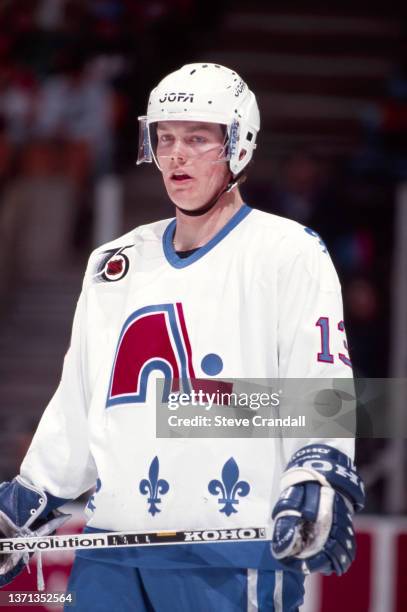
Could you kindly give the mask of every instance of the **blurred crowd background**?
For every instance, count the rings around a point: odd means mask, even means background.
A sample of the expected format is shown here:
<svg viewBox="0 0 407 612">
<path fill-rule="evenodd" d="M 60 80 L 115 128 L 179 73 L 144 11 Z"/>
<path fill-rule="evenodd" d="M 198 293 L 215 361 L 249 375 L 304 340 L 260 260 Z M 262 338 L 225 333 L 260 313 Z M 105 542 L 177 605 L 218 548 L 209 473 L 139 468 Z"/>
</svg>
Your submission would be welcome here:
<svg viewBox="0 0 407 612">
<path fill-rule="evenodd" d="M 349 344 L 356 374 L 361 377 L 407 376 L 407 366 L 399 347 L 406 344 L 407 311 L 400 314 L 403 271 L 407 276 L 407 264 L 401 256 L 407 228 L 402 229 L 403 185 L 407 179 L 407 7 L 389 3 L 289 2 L 186 0 L 0 0 L 0 437 L 1 445 L 0 480 L 13 478 L 43 409 L 57 383 L 69 337 L 72 314 L 89 250 L 138 224 L 173 215 L 155 167 L 135 167 L 138 140 L 137 115 L 144 114 L 149 90 L 167 73 L 187 62 L 212 61 L 234 68 L 258 96 L 262 120 L 256 155 L 243 190 L 249 205 L 294 219 L 318 231 L 326 242 L 342 282 Z M 405 478 L 407 473 L 405 441 L 358 440 L 358 455 L 368 486 L 368 513 L 406 513 Z"/>
</svg>

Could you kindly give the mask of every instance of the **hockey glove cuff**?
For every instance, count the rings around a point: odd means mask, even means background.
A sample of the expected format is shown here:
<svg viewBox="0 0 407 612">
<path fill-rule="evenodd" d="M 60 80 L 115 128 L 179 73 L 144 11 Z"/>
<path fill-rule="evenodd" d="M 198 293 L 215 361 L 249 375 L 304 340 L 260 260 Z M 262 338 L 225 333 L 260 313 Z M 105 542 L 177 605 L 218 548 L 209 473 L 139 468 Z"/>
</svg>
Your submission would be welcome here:
<svg viewBox="0 0 407 612">
<path fill-rule="evenodd" d="M 13 481 L 0 484 L 0 537 L 5 538 L 40 536 L 45 536 L 52 533 L 69 519 L 71 515 L 58 512 L 53 509 L 69 501 L 46 493 L 41 489 L 26 482 L 18 475 Z M 0 553 L 0 588 L 12 581 L 24 568 L 28 564 L 29 558 L 28 554 L 19 552 L 5 553 Z"/>
<path fill-rule="evenodd" d="M 335 448 L 322 444 L 308 446 L 296 452 L 290 461 L 282 477 L 281 487 L 282 493 L 275 507 L 272 515 L 275 520 L 272 544 L 272 551 L 275 558 L 288 568 L 305 573 L 317 571 L 327 574 L 334 572 L 339 575 L 347 571 L 355 556 L 356 545 L 352 519 L 354 511 L 362 510 L 364 503 L 364 493 L 363 484 L 350 458 Z"/>
</svg>

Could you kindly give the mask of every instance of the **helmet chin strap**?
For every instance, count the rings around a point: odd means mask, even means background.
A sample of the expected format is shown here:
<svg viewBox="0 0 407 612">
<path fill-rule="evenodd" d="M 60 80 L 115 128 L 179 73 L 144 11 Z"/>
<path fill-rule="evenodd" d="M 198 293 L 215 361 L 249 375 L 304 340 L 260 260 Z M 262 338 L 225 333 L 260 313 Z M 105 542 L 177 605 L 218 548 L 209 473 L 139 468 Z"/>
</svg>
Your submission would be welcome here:
<svg viewBox="0 0 407 612">
<path fill-rule="evenodd" d="M 213 208 L 223 194 L 231 192 L 233 188 L 237 186 L 245 180 L 241 173 L 234 177 L 234 179 L 232 174 L 231 179 L 226 186 L 221 189 L 211 200 L 199 208 L 194 210 L 187 210 L 180 207 L 175 204 L 175 207 L 184 214 L 188 216 L 199 216 L 203 215 Z"/>
</svg>

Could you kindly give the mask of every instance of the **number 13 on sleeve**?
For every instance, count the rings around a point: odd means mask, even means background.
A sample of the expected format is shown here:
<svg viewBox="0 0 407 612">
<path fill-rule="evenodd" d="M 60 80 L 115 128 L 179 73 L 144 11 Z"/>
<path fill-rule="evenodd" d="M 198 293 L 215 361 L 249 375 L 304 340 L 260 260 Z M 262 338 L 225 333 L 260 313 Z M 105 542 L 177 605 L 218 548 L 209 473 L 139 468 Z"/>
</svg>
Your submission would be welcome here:
<svg viewBox="0 0 407 612">
<path fill-rule="evenodd" d="M 320 328 L 321 340 L 321 351 L 317 355 L 317 360 L 321 362 L 330 363 L 334 363 L 335 356 L 330 352 L 330 326 L 329 317 L 320 317 L 317 321 L 315 325 Z M 345 339 L 343 343 L 346 354 L 339 352 L 338 357 L 346 366 L 353 367 L 348 353 L 348 347 Z M 345 333 L 344 321 L 340 321 L 337 325 L 337 328 L 340 332 Z"/>
</svg>

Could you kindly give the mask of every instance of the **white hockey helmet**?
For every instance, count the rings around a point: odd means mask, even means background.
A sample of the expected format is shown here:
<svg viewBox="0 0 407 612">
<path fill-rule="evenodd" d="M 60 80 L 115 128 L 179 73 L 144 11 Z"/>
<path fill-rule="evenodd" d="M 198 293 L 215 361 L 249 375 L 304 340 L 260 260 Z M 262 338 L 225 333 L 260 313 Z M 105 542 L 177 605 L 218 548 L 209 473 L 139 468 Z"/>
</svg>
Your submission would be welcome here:
<svg viewBox="0 0 407 612">
<path fill-rule="evenodd" d="M 251 159 L 256 145 L 256 139 L 260 126 L 260 116 L 255 96 L 237 73 L 221 65 L 208 63 L 196 63 L 186 65 L 166 76 L 150 94 L 147 111 L 147 115 L 139 117 L 139 146 L 137 163 L 157 161 L 154 154 L 150 125 L 160 121 L 199 121 L 226 125 L 227 143 L 224 160 L 229 162 L 229 168 L 234 176 L 239 175 Z"/>
</svg>

